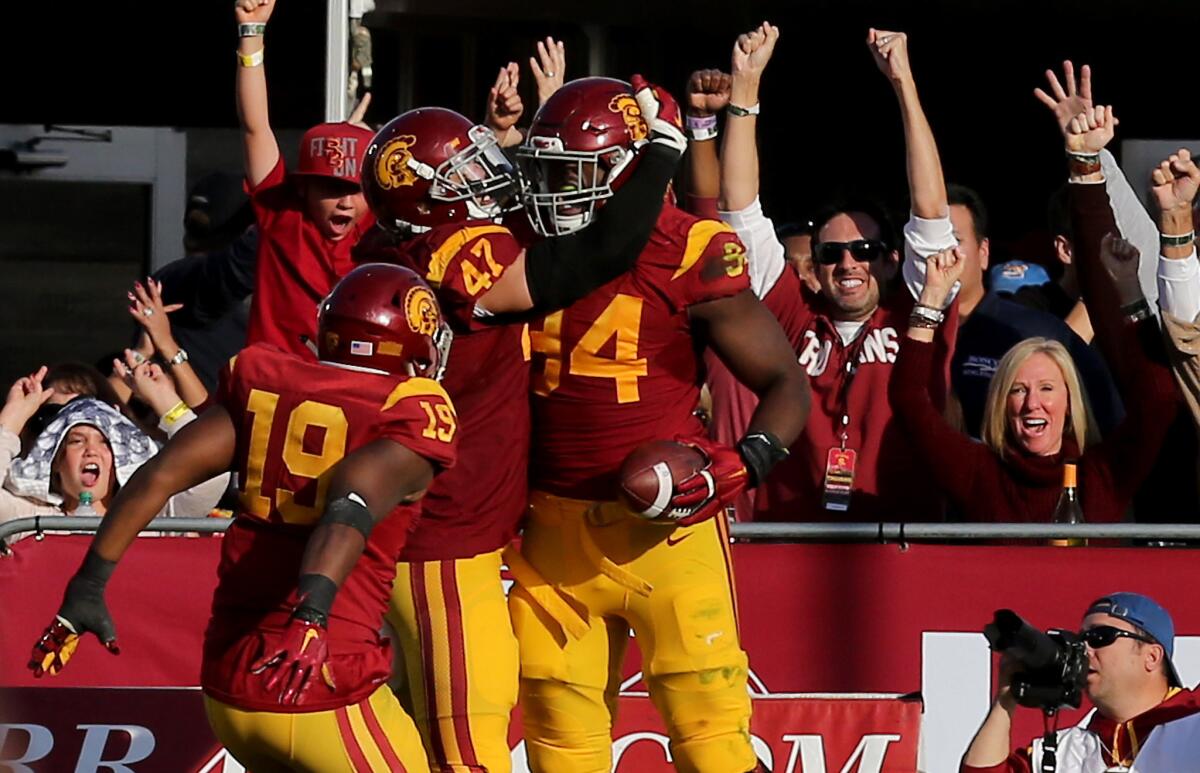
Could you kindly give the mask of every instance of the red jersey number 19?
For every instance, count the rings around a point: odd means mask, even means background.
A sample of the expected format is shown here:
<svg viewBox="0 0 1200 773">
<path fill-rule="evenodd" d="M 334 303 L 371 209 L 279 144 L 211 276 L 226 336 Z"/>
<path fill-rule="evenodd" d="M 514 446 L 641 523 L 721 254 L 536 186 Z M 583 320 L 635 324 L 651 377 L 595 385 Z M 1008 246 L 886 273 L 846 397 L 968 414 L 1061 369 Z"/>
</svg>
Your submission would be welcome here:
<svg viewBox="0 0 1200 773">
<path fill-rule="evenodd" d="M 643 298 L 618 293 L 570 351 L 568 373 L 572 375 L 614 379 L 618 404 L 636 402 L 640 399 L 638 378 L 648 374 L 647 358 L 637 356 Z M 563 355 L 562 338 L 563 310 L 546 316 L 543 322 L 543 330 L 529 330 L 532 351 L 546 355 L 540 373 L 535 373 L 534 392 L 545 397 L 560 387 Z M 615 336 L 614 357 L 604 357 L 598 353 Z"/>
<path fill-rule="evenodd" d="M 289 413 L 282 449 L 277 451 L 287 472 L 296 477 L 316 480 L 316 492 L 311 507 L 294 502 L 294 492 L 277 486 L 273 492 L 264 492 L 264 471 L 271 457 L 270 443 L 280 395 L 252 388 L 248 397 L 247 411 L 254 416 L 247 458 L 246 476 L 240 499 L 244 512 L 268 521 L 273 508 L 285 523 L 308 524 L 315 522 L 322 514 L 331 477 L 325 474 L 346 454 L 348 423 L 341 407 L 309 400 L 300 403 Z M 319 453 L 310 453 L 304 450 L 305 435 L 310 428 L 323 429 L 324 435 Z"/>
</svg>

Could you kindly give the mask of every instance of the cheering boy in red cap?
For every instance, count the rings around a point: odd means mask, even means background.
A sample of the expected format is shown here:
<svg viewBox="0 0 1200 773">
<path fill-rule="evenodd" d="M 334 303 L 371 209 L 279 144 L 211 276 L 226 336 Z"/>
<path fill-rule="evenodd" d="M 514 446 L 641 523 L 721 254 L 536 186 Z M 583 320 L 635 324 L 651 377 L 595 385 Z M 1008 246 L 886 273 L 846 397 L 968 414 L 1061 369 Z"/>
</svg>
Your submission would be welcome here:
<svg viewBox="0 0 1200 773">
<path fill-rule="evenodd" d="M 317 306 L 341 277 L 354 268 L 350 249 L 375 222 L 364 200 L 360 183 L 361 163 L 374 132 L 362 126 L 346 122 L 321 124 L 307 131 L 301 140 L 299 168 L 289 177 L 285 169 L 276 138 L 269 124 L 267 87 L 263 66 L 263 34 L 276 2 L 272 0 L 239 0 L 235 8 L 239 34 L 236 97 L 242 133 L 246 182 L 260 230 L 255 290 L 246 345 L 264 341 L 301 356 L 313 356 L 305 342 L 315 337 Z"/>
</svg>

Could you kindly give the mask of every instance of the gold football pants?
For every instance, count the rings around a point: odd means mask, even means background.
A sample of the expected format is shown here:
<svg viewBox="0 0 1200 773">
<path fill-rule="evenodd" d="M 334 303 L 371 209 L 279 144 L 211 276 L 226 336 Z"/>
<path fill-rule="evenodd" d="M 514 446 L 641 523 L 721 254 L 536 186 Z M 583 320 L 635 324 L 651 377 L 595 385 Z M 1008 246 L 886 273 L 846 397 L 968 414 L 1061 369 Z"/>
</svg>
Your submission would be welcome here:
<svg viewBox="0 0 1200 773">
<path fill-rule="evenodd" d="M 667 728 L 676 770 L 709 773 L 738 773 L 756 768 L 749 732 L 751 705 L 747 689 L 748 663 L 739 641 L 727 524 L 722 516 L 685 528 L 645 522 L 616 503 L 592 503 L 533 492 L 531 516 L 524 533 L 520 555 L 511 549 L 506 555 L 517 582 L 508 600 L 520 648 L 520 694 L 527 754 L 532 769 L 540 773 L 608 773 L 611 769 L 611 736 L 629 628 L 633 630 L 642 653 L 644 682 Z"/>
<path fill-rule="evenodd" d="M 402 704 L 411 712 L 425 744 L 430 770 L 439 773 L 509 773 L 511 766 L 507 735 L 512 711 L 517 699 L 518 660 L 517 649 L 500 576 L 501 554 L 499 550 L 468 558 L 399 564 L 387 618 L 399 638 L 395 652 L 404 661 L 394 667 L 393 685 Z"/>
<path fill-rule="evenodd" d="M 413 773 L 428 769 L 424 749 L 415 726 L 386 685 L 358 703 L 333 710 L 298 713 L 279 713 L 242 710 L 205 696 L 205 708 L 211 726 L 218 739 L 235 758 L 253 773 L 386 773 L 398 771 Z"/>
</svg>

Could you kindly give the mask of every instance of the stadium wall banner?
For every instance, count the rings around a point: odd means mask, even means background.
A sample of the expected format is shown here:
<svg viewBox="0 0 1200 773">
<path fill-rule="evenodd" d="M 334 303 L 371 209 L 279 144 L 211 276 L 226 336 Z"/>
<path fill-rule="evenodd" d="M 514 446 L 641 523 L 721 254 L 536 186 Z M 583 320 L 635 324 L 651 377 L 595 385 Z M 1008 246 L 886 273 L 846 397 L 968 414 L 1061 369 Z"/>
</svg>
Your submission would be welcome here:
<svg viewBox="0 0 1200 773">
<path fill-rule="evenodd" d="M 100 771 L 134 771 L 138 773 L 242 773 L 245 769 L 219 745 L 208 728 L 198 688 L 13 688 L 9 696 L 20 708 L 20 721 L 0 725 L 0 768 L 13 773 L 93 773 Z M 776 773 L 820 773 L 842 771 L 865 773 L 893 773 L 916 770 L 921 704 L 882 696 L 823 698 L 778 696 L 756 698 L 752 740 L 757 754 Z M 613 749 L 615 773 L 668 773 L 672 770 L 667 737 L 648 697 L 630 693 L 621 697 Z M 525 751 L 516 719 L 510 736 L 514 773 L 528 773 Z"/>
<path fill-rule="evenodd" d="M 1078 627 L 1081 612 L 1096 596 L 1119 590 L 1147 593 L 1173 613 L 1177 632 L 1175 663 L 1186 686 L 1200 681 L 1200 609 L 1192 599 L 1198 554 L 1194 549 L 1084 548 L 868 544 L 734 544 L 742 641 L 751 658 L 751 694 L 761 697 L 782 693 L 921 693 L 923 709 L 920 742 L 923 771 L 952 771 L 989 706 L 995 662 L 980 632 L 997 608 L 1011 608 L 1037 627 Z M 129 553 L 109 585 L 108 601 L 121 640 L 122 654 L 115 658 L 92 642 L 84 643 L 62 676 L 35 681 L 24 667 L 32 644 L 59 605 L 65 583 L 83 558 L 88 538 L 59 536 L 16 543 L 11 556 L 0 558 L 0 685 L 11 687 L 57 687 L 176 687 L 195 686 L 221 538 L 142 538 Z M 777 765 L 790 759 L 793 748 L 802 762 L 804 745 L 760 733 L 757 714 L 754 731 L 771 750 Z M 876 731 L 864 727 L 847 750 L 830 751 L 829 728 L 821 728 L 831 770 L 858 771 L 846 762 L 859 740 Z M 1041 734 L 1041 714 L 1024 710 L 1017 715 L 1015 738 L 1030 739 Z M 23 705 L 9 697 L 2 722 L 28 723 Z M 629 649 L 626 690 L 636 690 L 640 668 L 635 647 Z M 628 753 L 655 754 L 651 738 L 637 739 Z M 1081 719 L 1086 707 L 1061 715 L 1061 727 Z M 118 723 L 103 712 L 76 724 Z M 786 734 L 801 735 L 810 731 L 787 724 Z M 772 712 L 761 699 L 755 706 L 759 715 Z"/>
</svg>

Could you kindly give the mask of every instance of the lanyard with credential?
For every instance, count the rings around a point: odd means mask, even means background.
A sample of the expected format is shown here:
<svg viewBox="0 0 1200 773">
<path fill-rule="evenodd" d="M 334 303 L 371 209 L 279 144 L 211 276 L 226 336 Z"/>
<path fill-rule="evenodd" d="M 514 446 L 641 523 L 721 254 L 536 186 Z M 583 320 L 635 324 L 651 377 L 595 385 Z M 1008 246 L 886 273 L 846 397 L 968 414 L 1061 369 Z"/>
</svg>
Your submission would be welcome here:
<svg viewBox="0 0 1200 773">
<path fill-rule="evenodd" d="M 850 390 L 859 366 L 859 361 L 868 333 L 865 323 L 852 347 L 848 349 L 843 372 L 838 386 L 835 415 L 840 423 L 837 429 L 839 445 L 828 448 L 822 496 L 823 509 L 836 512 L 846 512 L 849 508 L 857 461 L 857 450 L 848 447 L 850 416 L 848 406 Z"/>
</svg>

